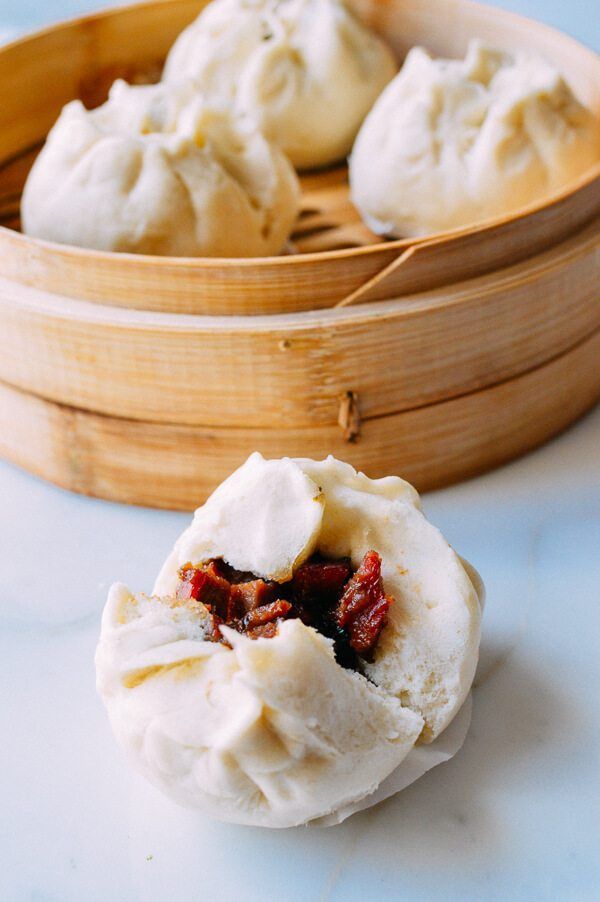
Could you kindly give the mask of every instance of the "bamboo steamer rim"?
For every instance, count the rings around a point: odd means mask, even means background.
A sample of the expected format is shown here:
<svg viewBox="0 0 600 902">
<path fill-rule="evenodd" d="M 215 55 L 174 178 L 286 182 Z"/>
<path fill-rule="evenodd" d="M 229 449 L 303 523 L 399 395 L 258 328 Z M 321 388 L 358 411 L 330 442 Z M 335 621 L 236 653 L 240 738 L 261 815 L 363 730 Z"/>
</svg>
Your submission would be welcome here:
<svg viewBox="0 0 600 902">
<path fill-rule="evenodd" d="M 139 421 L 193 425 L 209 430 L 229 425 L 238 428 L 306 428 L 339 422 L 344 401 L 352 394 L 363 422 L 456 397 L 512 378 L 560 354 L 600 328 L 596 271 L 600 256 L 600 218 L 559 247 L 502 271 L 444 289 L 347 308 L 330 308 L 310 313 L 237 317 L 168 313 L 103 305 L 20 286 L 0 277 L 1 379 L 24 390 L 76 408 Z"/>
<path fill-rule="evenodd" d="M 463 280 L 450 286 L 442 286 L 426 292 L 419 292 L 401 297 L 344 307 L 338 306 L 312 310 L 274 314 L 242 315 L 210 315 L 189 313 L 185 314 L 99 304 L 89 300 L 52 294 L 47 295 L 39 289 L 27 287 L 22 299 L 43 312 L 53 316 L 93 323 L 113 323 L 134 329 L 155 329 L 183 332 L 189 331 L 235 333 L 255 332 L 264 333 L 309 329 L 313 326 L 334 327 L 343 323 L 367 323 L 372 320 L 403 319 L 426 311 L 431 313 L 479 299 L 484 307 L 486 297 L 497 294 L 502 287 L 536 282 L 541 273 L 548 273 L 562 268 L 570 261 L 600 250 L 600 218 L 596 218 L 578 233 L 559 245 L 498 271 Z"/>
<path fill-rule="evenodd" d="M 418 237 L 383 241 L 363 246 L 303 253 L 294 253 L 260 257 L 179 257 L 102 251 L 37 239 L 0 225 L 0 235 L 9 233 L 11 238 L 27 246 L 34 246 L 68 256 L 106 261 L 118 260 L 126 265 L 130 263 L 143 267 L 176 267 L 180 269 L 215 269 L 233 267 L 237 269 L 259 269 L 263 266 L 288 267 L 301 260 L 308 263 L 348 259 L 397 250 L 401 252 L 421 244 L 447 244 L 455 240 L 492 231 L 506 224 L 520 221 L 565 200 L 600 178 L 600 160 L 595 165 L 558 191 L 543 196 L 536 201 L 511 213 L 489 218 L 457 229 L 447 230 Z M 489 20 L 497 20 L 523 30 L 534 27 L 554 40 L 558 39 L 578 53 L 584 53 L 600 69 L 600 54 L 558 29 L 517 13 L 469 0 L 428 0 L 428 2 L 454 9 L 466 8 L 484 15 Z M 1 53 L 61 30 L 139 12 L 140 3 L 128 3 L 78 17 L 67 18 L 23 35 L 3 45 L 0 49 Z M 152 0 L 147 5 L 157 8 L 169 6 L 182 0 Z M 4 165 L 21 155 L 21 151 L 0 162 Z M 360 16 L 357 0 L 350 0 L 350 4 Z M 199 12 L 208 4 L 208 0 L 199 0 Z M 600 113 L 600 85 L 599 81 L 598 101 Z"/>
</svg>

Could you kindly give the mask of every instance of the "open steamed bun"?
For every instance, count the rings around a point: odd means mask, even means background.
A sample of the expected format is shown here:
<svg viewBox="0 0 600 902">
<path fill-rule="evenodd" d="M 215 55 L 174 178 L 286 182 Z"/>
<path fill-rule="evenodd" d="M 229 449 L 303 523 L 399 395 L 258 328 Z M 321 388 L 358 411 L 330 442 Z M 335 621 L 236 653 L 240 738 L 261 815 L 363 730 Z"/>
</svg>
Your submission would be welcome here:
<svg viewBox="0 0 600 902">
<path fill-rule="evenodd" d="M 478 657 L 480 610 L 478 594 L 460 559 L 422 513 L 417 492 L 399 477 L 371 480 L 335 459 L 266 461 L 256 453 L 201 506 L 166 561 L 154 587 L 155 597 L 134 596 L 123 586 L 112 587 L 104 614 L 97 656 L 97 683 L 116 735 L 135 767 L 180 804 L 198 807 L 223 820 L 274 827 L 292 826 L 326 816 L 372 793 L 405 758 L 417 742 L 432 742 L 452 720 L 469 692 Z M 221 633 L 228 644 L 216 643 L 210 607 L 178 596 L 182 568 L 217 558 L 227 567 L 286 585 L 314 561 L 348 559 L 356 577 L 368 555 L 378 557 L 389 611 L 373 655 L 351 670 L 337 662 L 334 641 L 299 619 L 281 620 L 271 636 L 254 638 L 222 624 Z"/>
<path fill-rule="evenodd" d="M 557 70 L 540 58 L 522 53 L 512 56 L 472 40 L 464 60 L 432 59 L 422 47 L 411 50 L 400 72 L 382 93 L 360 130 L 350 160 L 351 197 L 367 224 L 377 233 L 398 236 L 417 236 L 465 226 L 493 217 L 511 213 L 569 184 L 600 159 L 600 121 L 579 103 Z"/>
<path fill-rule="evenodd" d="M 346 157 L 362 121 L 378 95 L 397 70 L 392 52 L 374 33 L 357 20 L 341 0 L 214 0 L 201 13 L 197 20 L 180 35 L 168 57 L 164 76 L 166 80 L 192 78 L 211 100 L 234 107 L 255 120 L 268 138 L 278 143 L 296 167 L 303 169 L 327 165 Z"/>
<path fill-rule="evenodd" d="M 289 161 L 253 127 L 207 105 L 191 84 L 132 86 L 118 80 L 104 105 L 90 112 L 77 100 L 65 106 L 27 180 L 22 203 L 23 229 L 29 236 L 99 250 L 177 256 L 226 256 L 247 257 L 276 254 L 283 249 L 298 213 L 299 185 Z"/>
<path fill-rule="evenodd" d="M 138 768 L 175 800 L 184 805 L 199 807 L 220 820 L 280 828 L 303 823 L 368 793 L 401 762 L 420 735 L 422 719 L 398 701 L 337 664 L 327 640 L 295 619 L 282 624 L 277 638 L 252 640 L 227 629 L 233 649 L 205 641 L 197 614 L 171 606 L 168 600 L 134 598 L 123 586 L 112 588 L 104 615 L 97 660 L 99 689 L 106 703 L 115 735 Z"/>
</svg>

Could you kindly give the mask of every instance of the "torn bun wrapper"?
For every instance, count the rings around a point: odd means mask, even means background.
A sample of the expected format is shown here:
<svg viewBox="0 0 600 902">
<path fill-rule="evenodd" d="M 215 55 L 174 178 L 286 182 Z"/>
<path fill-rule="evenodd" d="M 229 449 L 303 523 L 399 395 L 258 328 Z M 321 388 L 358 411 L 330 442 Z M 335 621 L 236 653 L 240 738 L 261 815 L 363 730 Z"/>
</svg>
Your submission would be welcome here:
<svg viewBox="0 0 600 902">
<path fill-rule="evenodd" d="M 98 686 L 116 736 L 134 766 L 175 801 L 225 821 L 270 827 L 334 823 L 396 791 L 458 750 L 468 727 L 470 690 L 478 657 L 481 609 L 477 579 L 424 516 L 417 492 L 396 476 L 373 481 L 339 460 L 266 460 L 254 453 L 199 509 L 162 568 L 151 596 L 135 595 L 118 583 L 109 591 L 96 658 Z M 326 614 L 315 609 L 314 598 L 330 598 L 336 579 L 335 606 Z"/>
</svg>

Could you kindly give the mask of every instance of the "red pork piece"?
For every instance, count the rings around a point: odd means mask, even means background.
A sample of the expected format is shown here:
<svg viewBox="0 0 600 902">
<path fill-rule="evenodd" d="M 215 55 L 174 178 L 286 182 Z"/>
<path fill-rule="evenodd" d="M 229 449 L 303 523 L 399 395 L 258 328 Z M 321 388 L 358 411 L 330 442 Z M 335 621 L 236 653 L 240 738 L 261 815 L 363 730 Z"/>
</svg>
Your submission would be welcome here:
<svg viewBox="0 0 600 902">
<path fill-rule="evenodd" d="M 308 599 L 337 597 L 348 580 L 351 574 L 350 562 L 345 560 L 339 561 L 310 561 L 302 564 L 295 574 L 293 580 L 293 593 L 295 598 L 302 602 Z"/>
<path fill-rule="evenodd" d="M 179 572 L 180 580 L 176 594 L 178 599 L 193 599 L 201 602 L 212 612 L 217 614 L 223 620 L 227 620 L 230 597 L 230 584 L 219 572 L 214 561 L 199 568 L 187 563 Z"/>
<path fill-rule="evenodd" d="M 368 658 L 373 652 L 386 621 L 389 608 L 392 600 L 384 591 L 381 574 L 381 558 L 376 552 L 370 551 L 364 557 L 359 567 L 347 584 L 336 610 L 337 625 L 348 633 L 350 646 L 363 657 Z"/>
<path fill-rule="evenodd" d="M 231 585 L 231 615 L 228 620 L 242 617 L 249 612 L 262 607 L 276 601 L 278 587 L 261 579 L 255 579 L 250 581 Z"/>
<path fill-rule="evenodd" d="M 175 596 L 181 600 L 194 600 L 203 604 L 213 616 L 213 626 L 212 641 L 224 641 L 219 627 L 225 623 L 253 638 L 276 635 L 278 621 L 289 613 L 292 606 L 288 601 L 277 601 L 278 586 L 258 578 L 250 578 L 243 582 L 230 582 L 243 575 L 227 567 L 217 559 L 198 566 L 187 564 L 178 571 L 180 580 Z"/>
<path fill-rule="evenodd" d="M 225 642 L 219 629 L 224 623 L 252 638 L 275 636 L 282 618 L 297 617 L 334 641 L 336 658 L 345 666 L 357 669 L 356 655 L 370 659 L 385 623 L 392 599 L 384 593 L 381 575 L 381 559 L 375 551 L 369 551 L 353 576 L 349 559 L 323 560 L 316 556 L 302 565 L 289 583 L 282 584 L 266 581 L 251 573 L 243 573 L 217 559 L 198 565 L 187 564 L 179 570 L 180 581 L 177 590 L 177 598 L 183 600 L 192 599 L 204 604 L 212 615 L 214 627 L 211 640 Z"/>
<path fill-rule="evenodd" d="M 232 583 L 220 561 L 214 560 L 197 567 L 187 564 L 179 571 L 180 581 L 177 591 L 177 599 L 193 599 L 199 601 L 226 623 L 244 616 L 246 612 L 276 600 L 276 586 L 259 579 L 238 583 Z"/>
<path fill-rule="evenodd" d="M 247 630 L 246 634 L 250 639 L 269 638 L 274 638 L 278 633 L 279 620 L 275 620 L 264 624 L 262 624 Z"/>
<path fill-rule="evenodd" d="M 250 638 L 271 637 L 275 635 L 277 631 L 278 621 L 288 615 L 292 609 L 292 605 L 288 602 L 284 600 L 278 600 L 269 604 L 250 610 L 241 620 L 231 624 L 238 631 L 246 633 Z"/>
</svg>

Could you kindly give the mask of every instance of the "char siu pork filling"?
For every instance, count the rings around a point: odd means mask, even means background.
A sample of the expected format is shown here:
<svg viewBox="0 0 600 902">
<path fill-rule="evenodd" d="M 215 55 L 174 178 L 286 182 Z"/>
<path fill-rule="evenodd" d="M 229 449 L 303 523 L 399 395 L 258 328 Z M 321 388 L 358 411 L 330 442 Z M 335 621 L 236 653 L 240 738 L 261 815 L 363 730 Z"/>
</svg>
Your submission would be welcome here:
<svg viewBox="0 0 600 902">
<path fill-rule="evenodd" d="M 206 607 L 212 618 L 213 627 L 208 639 L 227 644 L 220 630 L 221 625 L 229 626 L 253 639 L 274 637 L 277 633 L 279 624 L 286 619 L 297 618 L 333 641 L 336 658 L 339 664 L 348 669 L 359 670 L 359 659 L 372 660 L 382 629 L 385 625 L 392 598 L 385 594 L 381 574 L 381 558 L 375 551 L 369 551 L 355 571 L 349 559 L 327 560 L 315 555 L 299 567 L 291 580 L 285 583 L 266 581 L 251 573 L 237 571 L 218 558 L 198 565 L 187 564 L 179 570 L 178 599 L 197 601 Z"/>
</svg>

